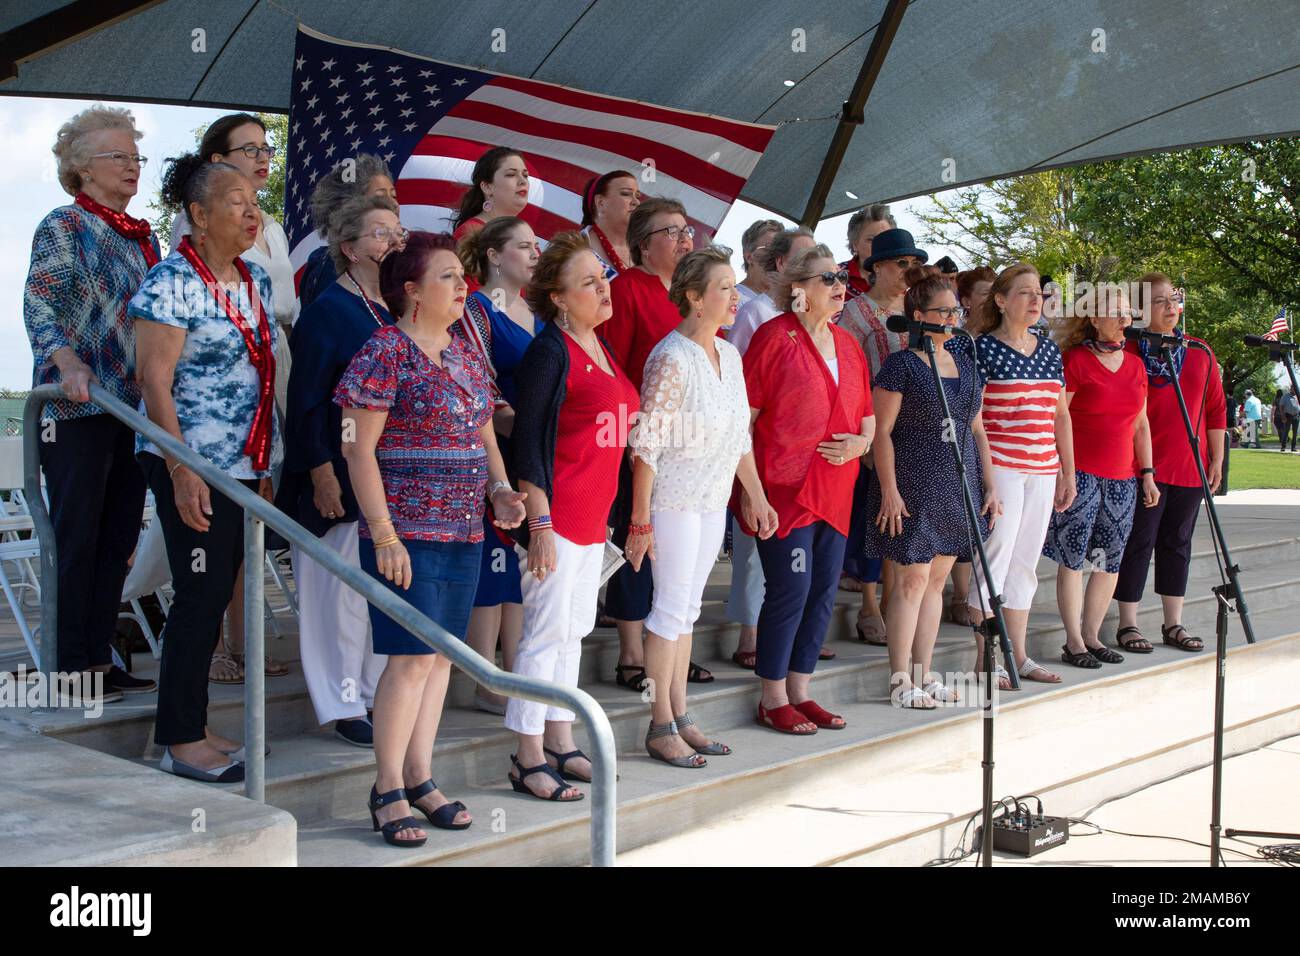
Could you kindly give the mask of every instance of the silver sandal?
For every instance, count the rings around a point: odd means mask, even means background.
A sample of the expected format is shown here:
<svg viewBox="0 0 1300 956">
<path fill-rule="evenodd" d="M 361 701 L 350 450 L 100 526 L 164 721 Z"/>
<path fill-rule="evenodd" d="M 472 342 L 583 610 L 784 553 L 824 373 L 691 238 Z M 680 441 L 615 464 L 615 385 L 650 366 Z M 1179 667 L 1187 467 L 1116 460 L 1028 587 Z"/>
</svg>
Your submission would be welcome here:
<svg viewBox="0 0 1300 956">
<path fill-rule="evenodd" d="M 694 747 L 696 753 L 716 756 L 727 755 L 733 753 L 729 746 L 720 742 L 712 740 L 702 747 Z M 679 729 L 692 726 L 698 726 L 689 713 L 675 717 L 673 722 Z"/>
<path fill-rule="evenodd" d="M 657 725 L 651 721 L 645 740 L 645 749 L 650 757 L 677 767 L 689 769 L 697 769 L 706 766 L 707 762 L 699 753 L 678 757 L 670 757 L 658 752 L 650 746 L 652 741 L 668 736 L 674 736 L 678 734 L 677 726 L 675 721 Z"/>
</svg>

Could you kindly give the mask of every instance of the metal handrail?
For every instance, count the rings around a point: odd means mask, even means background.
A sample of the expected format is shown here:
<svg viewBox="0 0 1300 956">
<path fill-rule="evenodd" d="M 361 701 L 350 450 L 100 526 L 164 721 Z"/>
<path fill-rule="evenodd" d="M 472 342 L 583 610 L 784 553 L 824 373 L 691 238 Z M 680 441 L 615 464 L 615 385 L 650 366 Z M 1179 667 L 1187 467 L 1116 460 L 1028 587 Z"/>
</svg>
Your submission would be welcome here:
<svg viewBox="0 0 1300 956">
<path fill-rule="evenodd" d="M 393 620 L 449 660 L 480 685 L 496 693 L 574 710 L 587 725 L 593 751 L 592 768 L 591 861 L 594 866 L 613 866 L 616 840 L 616 753 L 611 725 L 599 704 L 585 691 L 501 670 L 359 568 L 348 565 L 337 552 L 271 504 L 96 384 L 89 386 L 91 401 L 199 475 L 211 486 L 243 509 L 245 524 L 245 708 L 246 796 L 265 803 L 264 648 L 263 575 L 251 569 L 262 569 L 264 524 L 268 525 Z M 41 657 L 51 674 L 57 665 L 57 558 L 53 527 L 40 488 L 38 441 L 44 440 L 40 419 L 47 403 L 64 397 L 58 385 L 42 385 L 28 395 L 24 410 L 24 484 L 35 530 L 41 542 Z"/>
</svg>

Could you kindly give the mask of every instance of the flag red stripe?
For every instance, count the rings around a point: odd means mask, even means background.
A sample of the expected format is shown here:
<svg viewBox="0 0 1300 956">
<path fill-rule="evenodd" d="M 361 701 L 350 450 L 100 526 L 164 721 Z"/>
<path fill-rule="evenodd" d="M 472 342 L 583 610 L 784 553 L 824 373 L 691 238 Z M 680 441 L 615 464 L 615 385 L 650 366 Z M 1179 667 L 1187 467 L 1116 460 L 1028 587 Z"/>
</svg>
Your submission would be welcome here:
<svg viewBox="0 0 1300 956">
<path fill-rule="evenodd" d="M 527 152 L 524 157 L 531 176 L 562 187 L 580 196 L 594 175 L 590 170 L 546 156 Z M 431 134 L 422 138 L 411 155 L 438 156 L 474 162 L 493 144 L 456 137 Z"/>
</svg>

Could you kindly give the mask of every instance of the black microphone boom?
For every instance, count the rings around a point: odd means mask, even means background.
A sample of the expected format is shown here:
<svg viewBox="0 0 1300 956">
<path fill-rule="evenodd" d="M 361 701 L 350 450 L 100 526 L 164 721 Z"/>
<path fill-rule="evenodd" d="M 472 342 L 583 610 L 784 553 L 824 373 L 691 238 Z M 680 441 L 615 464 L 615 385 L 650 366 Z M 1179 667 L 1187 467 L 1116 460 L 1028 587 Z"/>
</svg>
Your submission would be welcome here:
<svg viewBox="0 0 1300 956">
<path fill-rule="evenodd" d="M 889 331 L 902 334 L 907 333 L 926 333 L 947 334 L 954 331 L 953 327 L 941 324 L 914 320 L 900 314 L 890 314 L 886 320 L 886 326 Z"/>
<path fill-rule="evenodd" d="M 1242 340 L 1245 345 L 1253 347 L 1264 347 L 1274 351 L 1296 351 L 1299 346 L 1296 342 L 1283 341 L 1268 339 L 1259 335 L 1245 335 Z"/>
<path fill-rule="evenodd" d="M 1158 347 L 1162 347 L 1166 345 L 1173 346 L 1185 343 L 1177 336 L 1160 333 L 1148 328 L 1129 326 L 1123 330 L 1124 337 L 1129 340 L 1138 341 L 1145 339 Z"/>
</svg>

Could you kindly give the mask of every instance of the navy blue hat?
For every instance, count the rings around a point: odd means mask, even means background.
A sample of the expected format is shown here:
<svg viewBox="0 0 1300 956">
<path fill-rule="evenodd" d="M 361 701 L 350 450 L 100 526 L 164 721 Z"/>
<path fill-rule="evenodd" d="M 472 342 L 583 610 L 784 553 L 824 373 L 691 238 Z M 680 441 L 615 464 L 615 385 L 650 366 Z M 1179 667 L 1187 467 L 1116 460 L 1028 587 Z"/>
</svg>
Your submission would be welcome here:
<svg viewBox="0 0 1300 956">
<path fill-rule="evenodd" d="M 872 254 L 864 261 L 864 267 L 869 269 L 876 261 L 904 256 L 916 257 L 924 264 L 928 259 L 928 253 L 916 247 L 912 234 L 907 230 L 896 228 L 879 233 L 872 241 Z"/>
</svg>

